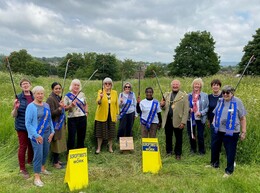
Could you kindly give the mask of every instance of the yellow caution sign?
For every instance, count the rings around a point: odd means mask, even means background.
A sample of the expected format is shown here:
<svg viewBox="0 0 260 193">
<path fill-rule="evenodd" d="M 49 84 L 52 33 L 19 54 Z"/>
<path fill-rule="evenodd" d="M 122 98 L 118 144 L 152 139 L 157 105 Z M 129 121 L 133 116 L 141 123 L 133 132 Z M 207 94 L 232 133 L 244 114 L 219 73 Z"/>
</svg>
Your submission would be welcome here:
<svg viewBox="0 0 260 193">
<path fill-rule="evenodd" d="M 82 149 L 77 149 L 69 150 L 68 160 L 66 170 L 64 182 L 68 184 L 70 191 L 81 189 L 86 186 L 88 185 L 88 171 L 87 152 L 87 148 L 80 148 Z"/>
<path fill-rule="evenodd" d="M 145 172 L 158 173 L 161 168 L 162 168 L 162 164 L 161 160 L 159 147 L 158 140 L 157 138 L 142 138 L 142 156 L 143 170 L 144 174 Z"/>
</svg>

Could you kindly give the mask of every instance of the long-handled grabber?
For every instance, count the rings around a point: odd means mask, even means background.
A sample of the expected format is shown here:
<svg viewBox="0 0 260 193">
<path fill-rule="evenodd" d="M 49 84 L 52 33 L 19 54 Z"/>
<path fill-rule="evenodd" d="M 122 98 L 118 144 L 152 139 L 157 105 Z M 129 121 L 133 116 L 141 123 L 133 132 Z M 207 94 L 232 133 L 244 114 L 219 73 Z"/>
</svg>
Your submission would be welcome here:
<svg viewBox="0 0 260 193">
<path fill-rule="evenodd" d="M 163 100 L 165 101 L 165 98 L 162 91 L 158 78 L 156 72 L 153 70 L 152 70 L 155 76 L 160 90 Z"/>
<path fill-rule="evenodd" d="M 252 55 L 247 64 L 241 76 L 240 77 L 240 78 L 235 88 L 235 92 L 237 90 L 238 86 L 240 83 L 240 82 L 242 79 L 244 75 L 246 70 L 250 64 L 254 62 L 256 58 L 255 59 L 254 55 Z"/>
<path fill-rule="evenodd" d="M 96 69 L 89 78 L 84 84 L 81 88 L 81 89 L 77 94 L 72 101 L 72 102 L 76 99 L 79 94 L 83 89 L 86 85 L 86 84 L 90 79 L 91 81 L 91 79 L 95 74 L 98 70 L 99 69 Z"/>
<path fill-rule="evenodd" d="M 67 77 L 68 66 L 70 62 L 70 59 L 67 60 L 69 61 L 67 61 L 65 70 L 63 82 L 62 89 L 61 97 L 63 97 L 63 96 L 65 85 L 66 75 Z"/>
<path fill-rule="evenodd" d="M 12 85 L 14 92 L 16 100 L 18 98 L 14 83 L 12 73 L 11 68 L 8 57 L 6 57 L 7 67 L 10 75 L 11 83 L 12 81 Z"/>
</svg>

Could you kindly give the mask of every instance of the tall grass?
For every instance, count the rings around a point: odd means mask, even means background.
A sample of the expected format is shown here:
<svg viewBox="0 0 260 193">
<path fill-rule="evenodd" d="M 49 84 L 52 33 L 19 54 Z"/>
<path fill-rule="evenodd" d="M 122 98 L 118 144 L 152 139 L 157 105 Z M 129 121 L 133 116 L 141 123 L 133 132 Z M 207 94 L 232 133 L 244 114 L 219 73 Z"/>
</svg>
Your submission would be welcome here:
<svg viewBox="0 0 260 193">
<path fill-rule="evenodd" d="M 189 155 L 189 147 L 186 129 L 184 132 L 183 156 L 181 161 L 177 161 L 172 157 L 165 157 L 165 137 L 163 129 L 158 132 L 158 136 L 162 158 L 163 167 L 157 175 L 142 173 L 141 146 L 139 119 L 135 120 L 134 129 L 135 152 L 128 154 L 120 154 L 118 150 L 118 143 L 115 141 L 115 154 L 108 153 L 106 147 L 104 146 L 100 155 L 95 155 L 94 120 L 96 105 L 95 100 L 97 95 L 97 91 L 101 86 L 101 81 L 89 81 L 82 91 L 86 94 L 89 107 L 89 113 L 87 129 L 86 146 L 88 147 L 89 181 L 89 186 L 81 191 L 86 192 L 260 192 L 259 177 L 260 149 L 259 145 L 260 137 L 260 133 L 258 122 L 260 114 L 259 110 L 260 102 L 260 78 L 256 77 L 245 77 L 242 81 L 237 90 L 236 95 L 241 98 L 247 110 L 247 136 L 246 140 L 238 143 L 237 164 L 234 174 L 230 179 L 222 179 L 226 162 L 224 152 L 222 152 L 221 159 L 221 168 L 217 170 L 203 167 L 210 161 L 210 131 L 206 127 L 205 134 L 207 152 L 205 156 Z M 16 133 L 14 129 L 14 120 L 11 116 L 11 113 L 14 96 L 9 75 L 5 73 L 0 72 L 1 81 L 0 88 L 0 161 L 0 192 L 69 192 L 67 185 L 63 183 L 65 170 L 54 170 L 49 163 L 48 168 L 53 171 L 53 176 L 43 176 L 43 180 L 47 185 L 40 189 L 33 186 L 31 178 L 27 180 L 22 179 L 18 174 L 19 169 L 17 161 L 17 151 L 18 143 Z M 222 80 L 223 85 L 229 84 L 235 86 L 238 80 L 237 78 L 220 75 L 203 78 L 204 84 L 203 92 L 211 93 L 210 83 L 213 78 L 218 78 Z M 42 85 L 45 89 L 45 97 L 47 98 L 51 91 L 50 85 L 54 81 L 63 81 L 59 78 L 29 77 L 32 82 L 33 86 Z M 144 91 L 146 87 L 151 86 L 155 89 L 154 97 L 160 101 L 161 95 L 159 88 L 155 79 L 146 79 L 141 81 L 141 98 L 144 98 Z M 182 89 L 188 93 L 191 89 L 192 78 L 179 78 L 182 84 Z M 159 79 L 163 92 L 170 91 L 170 78 L 164 77 Z M 21 91 L 18 86 L 19 80 L 24 76 L 16 73 L 14 77 L 17 92 Z M 134 92 L 138 93 L 138 80 L 129 80 L 133 84 Z M 121 92 L 121 82 L 114 82 L 114 89 Z M 69 78 L 66 82 L 65 94 L 71 81 Z M 32 167 L 28 170 L 32 174 Z M 84 79 L 81 84 L 85 84 Z"/>
</svg>

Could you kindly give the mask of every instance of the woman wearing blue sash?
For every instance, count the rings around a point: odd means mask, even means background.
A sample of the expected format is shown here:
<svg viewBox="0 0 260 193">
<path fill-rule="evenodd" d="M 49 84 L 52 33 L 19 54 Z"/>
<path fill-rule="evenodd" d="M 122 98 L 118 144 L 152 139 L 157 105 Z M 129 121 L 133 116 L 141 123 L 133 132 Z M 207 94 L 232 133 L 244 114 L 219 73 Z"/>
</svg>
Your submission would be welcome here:
<svg viewBox="0 0 260 193">
<path fill-rule="evenodd" d="M 132 86 L 131 83 L 127 82 L 123 85 L 124 92 L 123 90 L 123 92 L 119 94 L 119 103 L 120 111 L 119 118 L 120 122 L 119 125 L 118 134 L 117 138 L 119 139 L 119 137 L 127 137 L 132 136 L 132 128 L 134 123 L 135 117 L 139 116 L 138 115 L 136 111 L 136 100 L 135 93 L 130 90 L 132 90 Z"/>
<path fill-rule="evenodd" d="M 45 184 L 41 180 L 40 173 L 47 175 L 52 174 L 46 170 L 45 165 L 47 159 L 51 141 L 54 135 L 54 129 L 51 117 L 50 109 L 48 104 L 43 102 L 44 96 L 44 88 L 41 86 L 35 86 L 32 90 L 34 97 L 34 101 L 27 106 L 25 117 L 25 124 L 28 132 L 28 136 L 31 141 L 34 153 L 33 164 L 34 176 L 35 174 L 34 183 L 37 186 L 41 187 Z"/>
<path fill-rule="evenodd" d="M 69 89 L 72 92 L 67 93 L 65 97 L 64 98 L 65 109 L 68 110 L 68 137 L 67 146 L 68 150 L 78 148 L 85 148 L 84 144 L 86 133 L 87 124 L 88 108 L 88 104 L 87 104 L 85 95 L 81 90 L 81 84 L 80 80 L 76 79 L 73 79 L 71 83 Z M 75 148 L 75 139 L 77 135 L 77 143 Z"/>
<path fill-rule="evenodd" d="M 162 119 L 161 115 L 161 111 L 160 104 L 157 100 L 153 98 L 153 94 L 154 92 L 152 88 L 151 87 L 147 87 L 145 91 L 146 97 L 146 98 L 141 101 L 140 100 L 138 97 L 137 106 L 137 113 L 141 114 L 140 115 L 141 129 L 141 134 L 142 138 L 156 138 L 156 131 L 161 128 Z"/>
<path fill-rule="evenodd" d="M 52 92 L 49 96 L 46 102 L 47 103 L 49 104 L 51 112 L 53 124 L 54 124 L 55 133 L 53 139 L 51 143 L 51 147 L 53 166 L 58 169 L 64 168 L 63 167 L 61 160 L 60 162 L 59 154 L 67 151 L 66 139 L 66 135 L 65 112 L 65 107 L 63 102 L 61 99 L 61 94 L 62 88 L 60 83 L 56 82 L 54 82 L 51 86 Z"/>
<path fill-rule="evenodd" d="M 197 78 L 193 80 L 192 85 L 192 89 L 193 89 L 192 93 L 189 93 L 188 97 L 190 108 L 189 118 L 187 122 L 187 128 L 190 144 L 190 149 L 191 153 L 195 153 L 197 150 L 196 139 L 198 142 L 199 155 L 204 155 L 205 153 L 204 134 L 204 130 L 207 117 L 208 107 L 209 103 L 207 94 L 201 91 L 203 86 L 203 82 L 201 78 Z M 196 135 L 197 132 L 197 137 Z"/>
<path fill-rule="evenodd" d="M 225 85 L 222 90 L 222 96 L 223 98 L 219 100 L 217 105 L 213 112 L 215 114 L 213 122 L 214 127 L 216 135 L 214 135 L 212 143 L 211 152 L 211 166 L 218 169 L 219 165 L 220 149 L 223 142 L 226 153 L 227 161 L 227 166 L 224 173 L 223 177 L 229 177 L 233 173 L 234 169 L 234 164 L 239 136 L 240 135 L 241 140 L 244 140 L 246 136 L 246 111 L 244 106 L 241 100 L 234 96 L 234 88 L 228 85 Z"/>
</svg>

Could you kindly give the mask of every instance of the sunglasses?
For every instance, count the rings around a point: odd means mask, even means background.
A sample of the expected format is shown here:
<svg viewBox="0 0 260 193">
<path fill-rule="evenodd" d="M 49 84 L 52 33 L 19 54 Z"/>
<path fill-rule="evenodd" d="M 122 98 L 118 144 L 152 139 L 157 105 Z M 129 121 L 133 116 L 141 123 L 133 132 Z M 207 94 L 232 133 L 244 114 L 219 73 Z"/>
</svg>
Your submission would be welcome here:
<svg viewBox="0 0 260 193">
<path fill-rule="evenodd" d="M 111 85 L 111 83 L 103 83 L 106 85 Z"/>
<path fill-rule="evenodd" d="M 223 96 L 225 94 L 229 95 L 231 92 L 229 91 L 222 91 Z"/>
<path fill-rule="evenodd" d="M 131 88 L 131 86 L 126 86 L 123 88 Z"/>
</svg>

